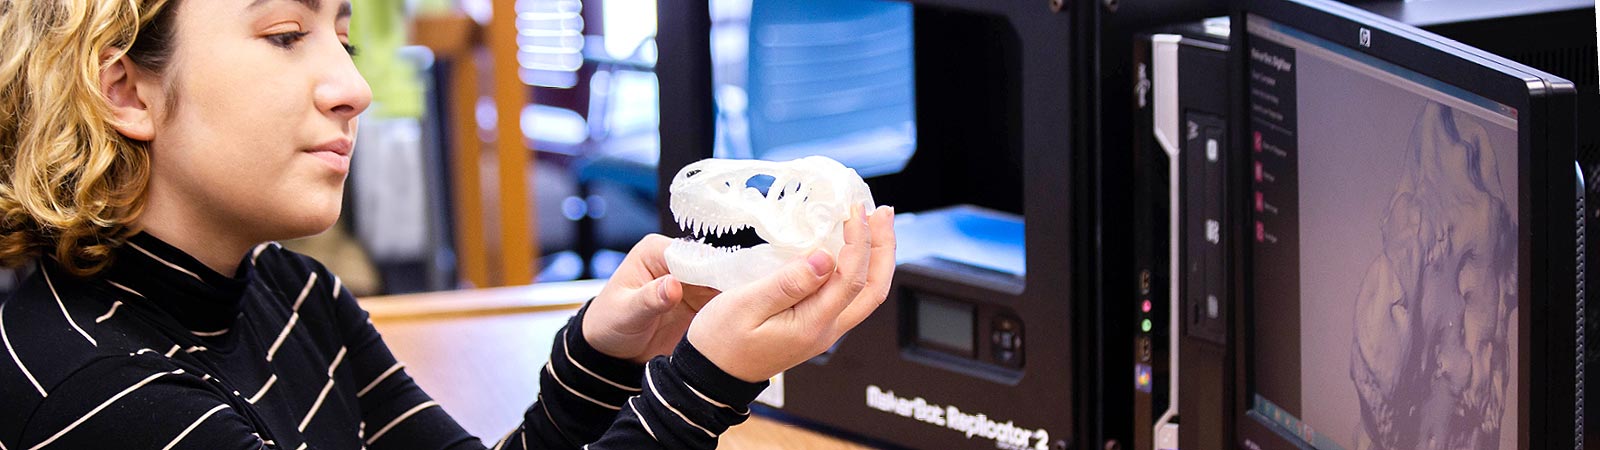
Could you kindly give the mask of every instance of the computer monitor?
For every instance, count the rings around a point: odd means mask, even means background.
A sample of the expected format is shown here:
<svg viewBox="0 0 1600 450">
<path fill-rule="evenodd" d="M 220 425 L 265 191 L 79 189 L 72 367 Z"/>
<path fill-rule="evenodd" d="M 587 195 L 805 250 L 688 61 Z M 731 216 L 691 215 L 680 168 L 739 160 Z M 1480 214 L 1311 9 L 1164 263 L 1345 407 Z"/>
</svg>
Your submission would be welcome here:
<svg viewBox="0 0 1600 450">
<path fill-rule="evenodd" d="M 1583 274 L 1583 177 L 1573 149 L 1573 83 L 1346 5 L 1320 0 L 1247 0 L 1233 18 L 1237 52 L 1235 70 L 1236 152 L 1245 156 L 1235 188 L 1246 219 L 1236 233 L 1247 246 L 1242 253 L 1237 352 L 1241 376 L 1235 395 L 1237 446 L 1252 449 L 1573 448 L 1582 446 Z"/>
</svg>

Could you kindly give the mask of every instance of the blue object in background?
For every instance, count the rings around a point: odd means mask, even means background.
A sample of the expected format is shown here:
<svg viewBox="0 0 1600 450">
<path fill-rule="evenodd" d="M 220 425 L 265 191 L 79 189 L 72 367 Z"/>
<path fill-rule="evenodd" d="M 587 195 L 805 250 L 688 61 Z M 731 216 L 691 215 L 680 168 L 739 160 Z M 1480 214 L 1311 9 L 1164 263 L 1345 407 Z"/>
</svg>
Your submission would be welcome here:
<svg viewBox="0 0 1600 450">
<path fill-rule="evenodd" d="M 787 1 L 757 0 L 752 4 L 749 30 L 747 94 L 748 98 L 749 155 L 730 156 L 783 161 L 813 155 L 828 155 L 868 177 L 900 172 L 915 150 L 914 73 L 912 7 L 908 4 L 878 0 L 833 0 Z"/>
<path fill-rule="evenodd" d="M 1025 228 L 1023 217 L 972 205 L 957 205 L 950 207 L 916 213 L 897 213 L 895 227 L 897 240 L 900 244 L 896 249 L 896 262 L 902 264 L 926 258 L 935 258 L 990 270 L 1018 277 L 1026 276 Z"/>
</svg>

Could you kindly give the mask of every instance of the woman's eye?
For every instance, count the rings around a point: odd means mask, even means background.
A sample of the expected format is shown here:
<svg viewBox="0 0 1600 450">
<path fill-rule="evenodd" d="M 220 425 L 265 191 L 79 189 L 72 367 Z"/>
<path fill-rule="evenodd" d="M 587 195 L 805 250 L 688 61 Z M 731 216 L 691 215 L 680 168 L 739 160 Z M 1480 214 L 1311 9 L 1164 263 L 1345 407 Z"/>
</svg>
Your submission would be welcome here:
<svg viewBox="0 0 1600 450">
<path fill-rule="evenodd" d="M 294 32 L 288 32 L 269 35 L 265 37 L 275 45 L 287 49 L 292 48 L 296 43 L 310 33 L 307 32 L 296 31 Z"/>
<path fill-rule="evenodd" d="M 349 55 L 353 57 L 359 55 L 359 49 L 355 46 L 349 43 L 341 43 L 344 48 Z"/>
</svg>

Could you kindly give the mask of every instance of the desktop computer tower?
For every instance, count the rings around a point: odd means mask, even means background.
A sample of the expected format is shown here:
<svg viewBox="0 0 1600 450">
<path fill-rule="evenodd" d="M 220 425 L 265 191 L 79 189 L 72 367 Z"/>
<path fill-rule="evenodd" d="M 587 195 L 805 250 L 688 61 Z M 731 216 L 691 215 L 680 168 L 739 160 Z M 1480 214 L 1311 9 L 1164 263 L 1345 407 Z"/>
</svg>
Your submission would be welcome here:
<svg viewBox="0 0 1600 450">
<path fill-rule="evenodd" d="M 1137 316 L 1138 330 L 1130 346 L 1134 360 L 1133 449 L 1220 448 L 1225 436 L 1222 417 L 1230 371 L 1227 365 L 1229 308 L 1225 289 L 1231 236 L 1223 232 L 1232 225 L 1225 214 L 1230 198 L 1223 194 L 1228 173 L 1228 43 L 1229 23 L 1225 17 L 1154 29 L 1137 37 L 1134 49 L 1134 117 L 1135 199 L 1135 277 L 1122 283 L 1126 300 L 1113 307 Z"/>
</svg>

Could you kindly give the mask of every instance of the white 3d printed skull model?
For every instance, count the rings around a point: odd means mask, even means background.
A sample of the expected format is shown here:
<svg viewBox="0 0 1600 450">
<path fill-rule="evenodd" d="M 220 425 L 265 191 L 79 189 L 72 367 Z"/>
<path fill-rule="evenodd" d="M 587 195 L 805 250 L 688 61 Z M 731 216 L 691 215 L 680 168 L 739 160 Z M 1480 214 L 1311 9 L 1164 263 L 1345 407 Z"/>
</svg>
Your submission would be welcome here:
<svg viewBox="0 0 1600 450">
<path fill-rule="evenodd" d="M 690 164 L 678 172 L 670 186 L 670 210 L 679 226 L 692 235 L 676 241 L 663 253 L 670 272 L 682 282 L 728 291 L 772 273 L 788 262 L 820 247 L 836 256 L 843 246 L 843 223 L 849 219 L 854 204 L 862 204 L 868 214 L 875 207 L 868 186 L 855 171 L 828 157 L 812 156 L 786 162 L 743 160 L 707 159 Z M 704 238 L 731 234 L 750 227 L 765 243 L 750 248 L 718 247 L 705 243 Z M 765 194 L 757 187 L 763 180 L 772 180 Z"/>
</svg>

